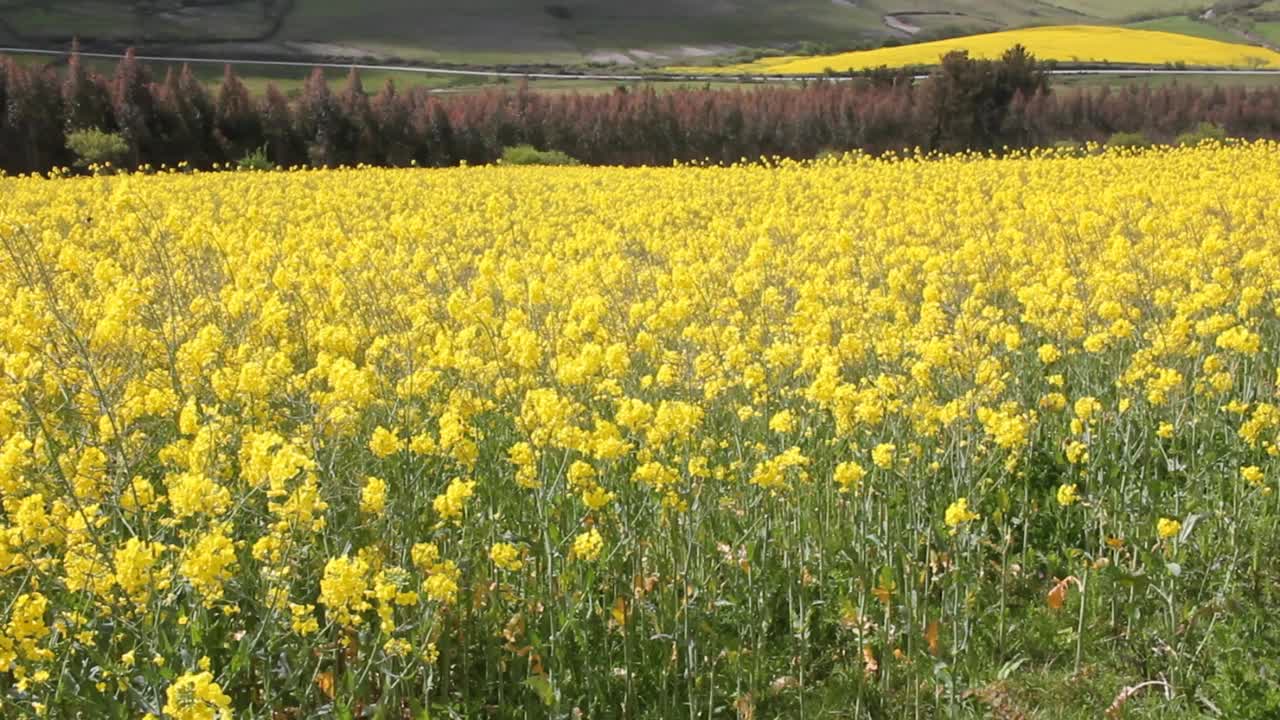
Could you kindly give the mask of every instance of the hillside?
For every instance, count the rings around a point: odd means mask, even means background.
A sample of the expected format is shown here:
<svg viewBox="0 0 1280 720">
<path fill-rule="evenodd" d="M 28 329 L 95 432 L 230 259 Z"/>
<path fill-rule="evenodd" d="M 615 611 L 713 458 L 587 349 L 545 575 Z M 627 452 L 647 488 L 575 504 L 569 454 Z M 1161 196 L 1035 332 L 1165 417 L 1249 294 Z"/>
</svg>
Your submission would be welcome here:
<svg viewBox="0 0 1280 720">
<path fill-rule="evenodd" d="M 1280 69 L 1280 53 L 1264 47 L 1169 32 L 1121 27 L 1095 26 L 1052 26 L 995 32 L 935 41 L 829 55 L 771 57 L 750 63 L 719 67 L 714 70 L 728 74 L 773 75 L 805 75 L 862 70 L 880 67 L 904 67 L 933 65 L 946 53 L 964 50 L 974 57 L 995 59 L 1016 44 L 1026 48 L 1039 59 L 1071 64 L 1092 63 L 1132 66 L 1158 66 L 1173 65 L 1211 68 Z M 694 67 L 685 70 L 702 73 L 707 69 Z"/>
<path fill-rule="evenodd" d="M 753 0 L 556 0 L 530 3 L 517 0 L 247 0 L 0 0 L 0 40 L 23 47 L 60 45 L 77 35 L 91 45 L 182 48 L 193 53 L 298 57 L 352 57 L 477 64 L 571 64 L 598 63 L 632 65 L 704 64 L 757 55 L 766 50 L 797 54 L 846 51 L 1037 25 L 1064 24 L 1120 25 L 1132 23 L 1157 24 L 1148 28 L 1265 44 L 1272 33 L 1269 3 L 1252 3 L 1247 11 L 1260 13 L 1257 17 L 1223 14 L 1207 19 L 1198 16 L 1210 4 L 1193 0 Z"/>
</svg>

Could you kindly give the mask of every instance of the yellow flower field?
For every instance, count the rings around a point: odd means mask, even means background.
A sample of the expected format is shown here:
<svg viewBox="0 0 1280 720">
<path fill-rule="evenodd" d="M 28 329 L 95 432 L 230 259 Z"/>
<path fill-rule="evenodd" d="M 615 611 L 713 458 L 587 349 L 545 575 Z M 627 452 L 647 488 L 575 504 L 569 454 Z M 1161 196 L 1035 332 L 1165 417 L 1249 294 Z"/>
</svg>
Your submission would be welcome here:
<svg viewBox="0 0 1280 720">
<path fill-rule="evenodd" d="M 829 69 L 837 71 L 861 70 L 884 66 L 901 67 L 937 64 L 942 56 L 955 50 L 967 50 L 972 57 L 994 59 L 1016 44 L 1021 44 L 1040 60 L 1073 63 L 1107 63 L 1135 65 L 1160 65 L 1180 63 L 1196 67 L 1280 69 L 1280 53 L 1265 48 L 1166 32 L 1104 26 L 1047 26 L 1005 31 L 825 56 L 794 56 L 767 58 L 751 63 L 715 68 L 675 68 L 683 72 L 743 74 L 820 74 Z"/>
<path fill-rule="evenodd" d="M 1159 710 L 1197 707 L 1188 687 L 1230 710 L 1223 638 L 1256 636 L 1276 567 L 1280 264 L 1280 146 L 1264 143 L 1139 152 L 772 163 L 721 168 L 478 168 L 0 179 L 0 608 L 0 717 L 687 717 L 926 716 L 982 706 L 994 686 L 1010 702 L 1055 708 L 1052 697 L 1017 694 L 1017 678 L 1071 677 L 1081 717 L 1097 717 L 1118 690 L 1158 674 L 1174 694 Z"/>
</svg>

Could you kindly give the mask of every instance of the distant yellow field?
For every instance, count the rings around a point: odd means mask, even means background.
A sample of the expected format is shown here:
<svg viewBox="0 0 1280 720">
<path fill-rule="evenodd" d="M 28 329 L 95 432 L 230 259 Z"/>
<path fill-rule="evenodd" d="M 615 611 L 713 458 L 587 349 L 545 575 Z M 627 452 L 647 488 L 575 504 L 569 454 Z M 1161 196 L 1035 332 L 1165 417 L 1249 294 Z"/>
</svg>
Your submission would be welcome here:
<svg viewBox="0 0 1280 720">
<path fill-rule="evenodd" d="M 1103 26 L 1055 26 L 1005 31 L 910 45 L 822 56 L 768 58 L 757 62 L 713 69 L 725 73 L 801 74 L 820 73 L 829 68 L 838 71 L 856 70 L 884 66 L 894 67 L 936 64 L 941 56 L 953 50 L 968 50 L 974 57 L 995 58 L 1015 44 L 1022 44 L 1039 59 L 1066 62 L 1102 62 L 1157 65 L 1180 62 L 1193 66 L 1280 68 L 1280 53 L 1256 46 L 1224 42 L 1174 33 Z M 707 72 L 708 68 L 697 68 L 698 72 Z"/>
</svg>

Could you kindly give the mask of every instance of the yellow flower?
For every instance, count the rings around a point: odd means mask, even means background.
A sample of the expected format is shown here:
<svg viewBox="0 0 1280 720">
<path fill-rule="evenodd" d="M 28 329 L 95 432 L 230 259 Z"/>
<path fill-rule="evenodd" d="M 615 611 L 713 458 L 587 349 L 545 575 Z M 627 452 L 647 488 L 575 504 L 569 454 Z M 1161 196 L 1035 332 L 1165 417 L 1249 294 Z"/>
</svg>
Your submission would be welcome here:
<svg viewBox="0 0 1280 720">
<path fill-rule="evenodd" d="M 176 517 L 180 519 L 199 514 L 206 513 L 213 516 L 220 516 L 230 505 L 232 500 L 230 491 L 213 480 L 200 473 L 183 473 L 166 479 L 169 503 Z"/>
<path fill-rule="evenodd" d="M 945 524 L 954 531 L 964 524 L 979 519 L 981 516 L 969 510 L 967 497 L 960 497 L 949 505 L 945 512 L 944 519 Z"/>
<path fill-rule="evenodd" d="M 1259 336 L 1240 325 L 1236 325 L 1219 334 L 1215 341 L 1215 345 L 1219 348 L 1230 350 L 1240 353 L 1250 355 L 1258 353 L 1261 348 L 1261 340 Z"/>
<path fill-rule="evenodd" d="M 1102 409 L 1101 403 L 1095 398 L 1091 396 L 1086 396 L 1078 399 L 1074 405 L 1074 411 L 1076 418 L 1085 423 L 1090 422 Z"/>
<path fill-rule="evenodd" d="M 362 559 L 343 556 L 331 559 L 326 563 L 320 585 L 319 603 L 326 607 L 327 617 L 341 625 L 348 626 L 360 625 L 362 621 L 361 614 L 372 607 L 366 599 L 366 591 L 368 587 L 369 565 Z"/>
<path fill-rule="evenodd" d="M 1077 441 L 1069 441 L 1065 448 L 1065 455 L 1067 460 L 1073 465 L 1088 461 L 1089 457 L 1087 444 Z"/>
<path fill-rule="evenodd" d="M 385 458 L 398 452 L 403 449 L 404 443 L 395 433 L 379 425 L 375 430 L 369 442 L 369 448 L 377 458 Z"/>
<path fill-rule="evenodd" d="M 598 511 L 602 509 L 615 499 L 616 495 L 597 484 L 593 483 L 589 486 L 581 491 L 581 497 L 584 504 L 592 511 Z"/>
<path fill-rule="evenodd" d="M 447 560 L 443 567 L 439 567 L 423 582 L 423 590 L 429 598 L 446 605 L 455 602 L 458 590 L 458 574 L 455 566 Z"/>
<path fill-rule="evenodd" d="M 1174 436 L 1175 430 L 1174 426 L 1170 423 L 1166 422 L 1161 422 L 1158 427 L 1156 433 L 1158 437 L 1165 439 L 1170 439 Z"/>
<path fill-rule="evenodd" d="M 49 606 L 48 598 L 38 591 L 17 596 L 11 604 L 9 621 L 0 635 L 0 673 L 11 670 L 15 660 L 38 662 L 52 660 L 54 656 L 50 649 L 42 647 L 38 644 L 52 633 L 44 618 Z"/>
<path fill-rule="evenodd" d="M 493 563 L 501 569 L 513 572 L 519 571 L 523 566 L 523 562 L 520 558 L 520 550 L 513 545 L 506 543 L 496 543 L 491 546 L 489 556 Z"/>
<path fill-rule="evenodd" d="M 179 417 L 179 428 L 181 433 L 185 435 L 193 435 L 199 430 L 199 411 L 197 406 L 196 399 L 193 397 L 188 399 L 187 403 L 184 405 Z"/>
<path fill-rule="evenodd" d="M 370 476 L 366 478 L 365 483 L 361 491 L 360 504 L 360 511 L 368 515 L 379 516 L 385 511 L 387 487 L 386 482 L 379 478 Z"/>
<path fill-rule="evenodd" d="M 568 470 L 567 477 L 570 488 L 575 491 L 580 491 L 591 486 L 596 476 L 596 471 L 590 464 L 582 461 L 574 461 L 570 466 Z"/>
<path fill-rule="evenodd" d="M 874 465 L 878 468 L 885 470 L 891 469 L 893 465 L 896 448 L 895 444 L 887 443 L 880 443 L 872 450 L 872 460 Z"/>
<path fill-rule="evenodd" d="M 305 637 L 318 631 L 319 625 L 314 613 L 315 605 L 289 603 L 291 618 L 290 628 L 300 636 Z"/>
<path fill-rule="evenodd" d="M 839 486 L 839 492 L 845 493 L 857 490 L 862 480 L 865 476 L 865 471 L 862 466 L 854 462 L 844 462 L 837 465 L 834 472 L 833 477 L 835 481 Z"/>
<path fill-rule="evenodd" d="M 1171 368 L 1160 368 L 1147 383 L 1147 399 L 1153 406 L 1161 406 L 1167 404 L 1170 396 L 1183 384 L 1183 376 L 1178 370 Z"/>
<path fill-rule="evenodd" d="M 434 567 L 440 558 L 440 552 L 437 545 L 433 543 L 417 543 L 411 549 L 411 558 L 415 567 L 425 574 L 430 572 L 431 568 Z"/>
<path fill-rule="evenodd" d="M 769 429 L 777 433 L 783 434 L 791 432 L 795 426 L 795 419 L 792 413 L 788 410 L 782 410 L 771 417 L 768 424 Z"/>
<path fill-rule="evenodd" d="M 237 563 L 234 544 L 227 534 L 229 527 L 219 526 L 203 536 L 184 553 L 180 568 L 181 573 L 201 596 L 205 607 L 210 606 L 222 598 L 225 583 L 230 580 Z"/>
<path fill-rule="evenodd" d="M 450 521 L 460 523 L 468 499 L 472 496 L 476 481 L 465 481 L 455 478 L 447 487 L 445 493 L 436 496 L 433 501 L 433 508 L 440 517 L 441 522 Z"/>
<path fill-rule="evenodd" d="M 1260 486 L 1263 484 L 1265 476 L 1261 468 L 1254 466 L 1246 466 L 1241 468 L 1240 472 L 1242 479 L 1252 484 Z"/>
<path fill-rule="evenodd" d="M 425 664 L 430 665 L 434 664 L 439 658 L 439 654 L 438 649 L 435 643 L 428 643 L 420 654 L 420 658 Z"/>
<path fill-rule="evenodd" d="M 175 679 L 166 690 L 167 701 L 163 709 L 166 716 L 178 720 L 229 720 L 232 716 L 231 707 L 231 698 L 224 693 L 208 670 L 197 673 L 187 673 Z"/>
<path fill-rule="evenodd" d="M 789 473 L 803 480 L 807 479 L 807 475 L 802 468 L 808 464 L 809 459 L 801 453 L 798 447 L 792 446 L 781 453 L 760 463 L 753 471 L 750 482 L 763 488 L 776 491 L 788 488 L 787 479 Z"/>
<path fill-rule="evenodd" d="M 1166 518 L 1160 518 L 1157 523 L 1157 531 L 1158 535 L 1162 540 L 1176 536 L 1180 531 L 1182 526 L 1178 520 Z"/>
<path fill-rule="evenodd" d="M 121 493 L 120 502 L 122 509 L 133 512 L 146 511 L 155 511 L 158 507 L 156 490 L 150 481 L 140 476 L 135 476 L 129 486 Z"/>
<path fill-rule="evenodd" d="M 1045 395 L 1039 400 L 1039 406 L 1043 409 L 1049 411 L 1058 412 L 1064 409 L 1067 404 L 1067 399 L 1064 394 L 1057 392 L 1053 392 Z"/>
<path fill-rule="evenodd" d="M 507 453 L 508 459 L 516 468 L 515 482 L 523 488 L 536 488 L 540 485 L 537 478 L 538 470 L 538 454 L 529 442 L 520 442 L 511 446 Z"/>
<path fill-rule="evenodd" d="M 1071 505 L 1078 501 L 1077 488 L 1077 484 L 1061 484 L 1057 491 L 1056 498 L 1059 505 L 1066 507 Z"/>
<path fill-rule="evenodd" d="M 591 529 L 576 536 L 573 542 L 571 550 L 571 557 L 588 562 L 596 560 L 600 556 L 604 543 L 603 538 L 596 528 Z"/>
<path fill-rule="evenodd" d="M 137 605 L 143 605 L 148 602 L 153 591 L 167 589 L 169 580 L 157 565 L 165 547 L 159 543 L 145 542 L 137 538 L 131 538 L 114 552 L 115 578 L 117 584 Z"/>
<path fill-rule="evenodd" d="M 383 650 L 386 655 L 399 658 L 407 657 L 412 651 L 412 644 L 405 640 L 400 638 L 390 638 L 383 645 Z"/>
</svg>

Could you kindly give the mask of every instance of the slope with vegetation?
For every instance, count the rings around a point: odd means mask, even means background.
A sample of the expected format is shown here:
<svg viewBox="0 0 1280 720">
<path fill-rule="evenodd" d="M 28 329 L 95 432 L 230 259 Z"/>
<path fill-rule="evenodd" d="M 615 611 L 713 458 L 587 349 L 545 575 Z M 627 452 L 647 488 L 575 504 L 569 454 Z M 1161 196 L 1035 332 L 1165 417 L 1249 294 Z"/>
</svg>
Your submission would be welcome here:
<svg viewBox="0 0 1280 720">
<path fill-rule="evenodd" d="M 1119 25 L 1139 19 L 1200 16 L 1211 4 L 1192 0 L 1127 0 L 1123 2 L 1006 0 L 669 0 L 561 0 L 533 3 L 514 0 L 441 0 L 427 4 L 412 0 L 201 0 L 0 0 L 0 30 L 31 43 L 62 45 L 75 35 L 105 45 L 178 46 L 195 51 L 299 57 L 353 57 L 478 64 L 572 64 L 595 63 L 638 65 L 713 62 L 772 53 L 814 53 L 861 49 L 1027 26 L 1084 23 Z"/>
<path fill-rule="evenodd" d="M 1280 52 L 1254 46 L 1166 32 L 1102 26 L 1051 26 L 998 32 L 924 43 L 822 56 L 796 56 L 769 58 L 749 63 L 717 68 L 717 72 L 732 74 L 818 74 L 828 70 L 839 72 L 862 70 L 879 67 L 906 67 L 935 65 L 943 55 L 955 51 L 966 51 L 976 57 L 997 57 L 1013 45 L 1022 45 L 1044 60 L 1075 64 L 1110 64 L 1151 66 L 1172 65 L 1227 68 L 1280 69 Z M 688 71 L 705 72 L 705 68 L 683 68 Z"/>
</svg>

